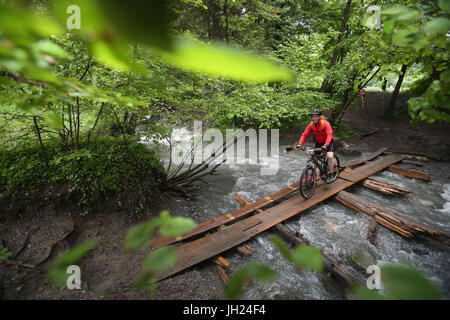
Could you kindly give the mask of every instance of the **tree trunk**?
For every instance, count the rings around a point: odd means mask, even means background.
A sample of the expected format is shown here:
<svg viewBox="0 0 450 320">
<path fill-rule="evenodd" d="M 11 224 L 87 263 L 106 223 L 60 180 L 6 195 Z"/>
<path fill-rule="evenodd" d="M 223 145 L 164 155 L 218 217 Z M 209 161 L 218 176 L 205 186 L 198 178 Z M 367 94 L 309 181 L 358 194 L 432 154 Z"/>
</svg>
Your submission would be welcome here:
<svg viewBox="0 0 450 320">
<path fill-rule="evenodd" d="M 229 42 L 229 24 L 228 7 L 228 0 L 225 0 L 224 3 L 223 11 L 225 18 L 225 40 L 228 45 Z"/>
<path fill-rule="evenodd" d="M 207 2 L 208 12 L 208 39 L 211 40 L 216 40 L 220 39 L 220 18 L 219 13 L 218 15 L 220 9 L 219 5 L 218 0 L 210 0 Z"/>
<path fill-rule="evenodd" d="M 402 83 L 407 69 L 407 65 L 403 63 L 401 70 L 401 74 L 400 74 L 393 93 L 389 104 L 386 108 L 385 111 L 384 116 L 391 117 L 394 115 L 396 102 Z"/>
<path fill-rule="evenodd" d="M 337 39 L 337 43 L 333 53 L 329 68 L 330 69 L 335 65 L 339 54 L 339 45 L 341 42 L 343 38 L 344 32 L 349 16 L 351 4 L 351 0 L 347 0 L 346 6 L 344 10 L 343 17 L 342 21 L 341 22 L 340 32 Z M 321 87 L 321 92 L 327 92 L 328 90 L 328 79 L 324 79 L 324 80 Z"/>
<path fill-rule="evenodd" d="M 387 78 L 384 78 L 382 83 L 382 87 L 381 88 L 383 92 L 386 92 L 387 84 Z"/>
</svg>

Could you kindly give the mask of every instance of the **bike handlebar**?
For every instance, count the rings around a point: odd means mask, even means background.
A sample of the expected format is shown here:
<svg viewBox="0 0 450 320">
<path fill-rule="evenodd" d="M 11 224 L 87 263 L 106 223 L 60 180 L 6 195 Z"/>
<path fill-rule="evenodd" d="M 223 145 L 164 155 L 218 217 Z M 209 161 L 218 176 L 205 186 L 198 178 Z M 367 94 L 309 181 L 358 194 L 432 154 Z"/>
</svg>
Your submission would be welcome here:
<svg viewBox="0 0 450 320">
<path fill-rule="evenodd" d="M 301 146 L 297 146 L 297 149 L 304 151 L 312 150 L 315 151 L 322 151 L 325 149 L 322 147 L 316 148 L 306 149 L 306 147 Z"/>
</svg>

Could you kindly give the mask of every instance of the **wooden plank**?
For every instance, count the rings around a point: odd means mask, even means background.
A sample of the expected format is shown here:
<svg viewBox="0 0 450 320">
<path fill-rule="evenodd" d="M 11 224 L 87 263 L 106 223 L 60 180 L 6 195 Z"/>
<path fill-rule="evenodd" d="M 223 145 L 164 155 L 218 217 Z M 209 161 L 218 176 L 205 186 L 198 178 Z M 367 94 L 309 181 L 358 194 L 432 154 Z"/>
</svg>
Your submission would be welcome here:
<svg viewBox="0 0 450 320">
<path fill-rule="evenodd" d="M 298 182 L 297 182 L 281 190 L 268 196 L 234 211 L 202 223 L 198 224 L 196 228 L 188 234 L 174 238 L 172 237 L 158 237 L 152 240 L 151 247 L 154 248 L 178 242 L 189 238 L 201 234 L 237 219 L 256 212 L 257 210 L 267 206 L 289 195 L 298 190 Z M 383 147 L 362 160 L 357 160 L 347 163 L 341 165 L 341 168 L 343 168 L 366 162 L 375 158 L 387 150 L 389 147 Z"/>
<path fill-rule="evenodd" d="M 361 164 L 374 159 L 380 155 L 385 152 L 390 148 L 388 147 L 383 147 L 381 148 L 375 152 L 367 156 L 366 158 L 345 163 L 340 165 L 340 168 L 345 168 L 347 167 L 356 165 Z"/>
<path fill-rule="evenodd" d="M 178 242 L 183 240 L 203 233 L 218 227 L 249 214 L 253 213 L 262 208 L 276 201 L 281 199 L 298 190 L 298 182 L 297 182 L 275 193 L 261 199 L 248 205 L 226 214 L 199 224 L 198 224 L 194 230 L 187 234 L 176 238 L 170 237 L 159 237 L 152 240 L 151 247 L 154 248 Z"/>
<path fill-rule="evenodd" d="M 404 197 L 406 194 L 411 192 L 411 190 L 397 186 L 388 182 L 383 181 L 372 178 L 369 177 L 362 181 L 362 185 L 370 189 L 381 193 L 386 195 Z"/>
<path fill-rule="evenodd" d="M 389 166 L 387 169 L 388 171 L 405 176 L 405 177 L 417 179 L 425 181 L 431 181 L 431 179 L 427 174 L 417 170 L 398 167 L 396 166 Z"/>
<path fill-rule="evenodd" d="M 173 267 L 157 274 L 155 278 L 159 281 L 232 248 L 269 229 L 277 224 L 290 218 L 326 199 L 334 195 L 357 182 L 362 180 L 382 170 L 388 166 L 402 160 L 404 157 L 400 155 L 390 155 L 351 171 L 341 173 L 344 178 L 338 178 L 333 184 L 324 184 L 317 187 L 313 196 L 309 199 L 305 200 L 301 195 L 287 200 L 276 206 L 270 208 L 257 215 L 252 216 L 223 228 L 212 234 L 187 243 L 175 248 L 178 258 Z"/>
<path fill-rule="evenodd" d="M 405 154 L 401 154 L 405 156 L 405 159 L 416 161 L 426 162 L 430 162 L 430 159 L 424 156 L 415 155 Z M 386 154 L 394 154 L 396 153 L 386 151 Z"/>
<path fill-rule="evenodd" d="M 330 273 L 339 278 L 344 280 L 348 285 L 353 285 L 356 283 L 362 283 L 352 274 L 329 254 L 321 250 L 325 267 Z M 303 237 L 300 237 L 294 232 L 282 223 L 278 223 L 280 224 L 276 224 L 274 228 L 287 240 L 292 243 L 296 245 L 303 244 L 310 244 L 308 240 Z M 245 205 L 247 201 L 237 194 L 236 195 L 236 199 L 241 205 Z M 261 213 L 263 211 L 260 209 Z"/>
</svg>

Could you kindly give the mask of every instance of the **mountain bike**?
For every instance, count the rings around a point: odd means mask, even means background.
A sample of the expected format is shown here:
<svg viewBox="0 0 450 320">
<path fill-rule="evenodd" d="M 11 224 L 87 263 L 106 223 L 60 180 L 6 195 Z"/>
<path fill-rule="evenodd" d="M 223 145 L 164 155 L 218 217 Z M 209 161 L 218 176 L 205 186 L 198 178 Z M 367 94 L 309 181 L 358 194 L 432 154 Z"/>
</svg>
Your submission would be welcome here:
<svg viewBox="0 0 450 320">
<path fill-rule="evenodd" d="M 334 153 L 333 162 L 334 168 L 335 170 L 333 174 L 328 174 L 328 160 L 326 156 L 326 151 L 322 148 L 315 148 L 307 149 L 304 147 L 299 147 L 300 150 L 306 151 L 308 158 L 306 165 L 300 176 L 299 185 L 299 189 L 301 194 L 305 199 L 309 199 L 314 193 L 317 181 L 323 179 L 326 183 L 330 183 L 334 182 L 337 178 L 339 174 L 340 162 L 338 156 Z M 316 152 L 320 152 L 320 154 L 316 154 Z"/>
</svg>

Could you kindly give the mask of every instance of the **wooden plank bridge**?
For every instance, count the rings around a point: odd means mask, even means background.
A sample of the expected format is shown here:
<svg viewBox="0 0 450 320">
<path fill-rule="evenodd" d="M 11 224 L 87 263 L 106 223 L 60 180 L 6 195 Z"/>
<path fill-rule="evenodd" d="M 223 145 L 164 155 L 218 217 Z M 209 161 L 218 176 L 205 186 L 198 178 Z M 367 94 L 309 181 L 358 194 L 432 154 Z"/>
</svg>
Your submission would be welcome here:
<svg viewBox="0 0 450 320">
<path fill-rule="evenodd" d="M 392 154 L 380 157 L 388 148 L 382 148 L 363 159 L 342 164 L 340 168 L 346 168 L 332 184 L 327 184 L 323 182 L 319 182 L 314 194 L 311 198 L 306 200 L 300 195 L 292 197 L 265 210 L 260 209 L 266 207 L 298 190 L 298 182 L 291 185 L 271 195 L 252 203 L 247 204 L 239 209 L 200 224 L 189 234 L 177 238 L 161 237 L 154 239 L 151 244 L 152 248 L 175 243 L 188 239 L 192 240 L 175 247 L 178 258 L 173 267 L 156 275 L 158 281 L 166 278 L 201 262 L 214 257 L 234 247 L 241 245 L 253 237 L 308 209 L 324 200 L 337 195 L 346 196 L 339 193 L 351 186 L 366 179 L 375 174 L 405 159 L 406 155 Z M 416 223 L 413 228 L 405 226 L 411 219 L 401 219 L 402 215 L 394 212 L 395 216 L 390 219 L 385 217 L 391 212 L 381 212 L 376 216 L 370 202 L 366 201 L 365 207 L 346 202 L 340 198 L 340 202 L 360 212 L 376 218 L 378 223 L 408 237 L 414 236 L 414 232 L 429 235 L 433 239 L 449 245 L 450 235 Z M 349 167 L 361 165 L 353 169 L 349 169 Z M 395 224 L 399 221 L 399 225 Z"/>
</svg>

